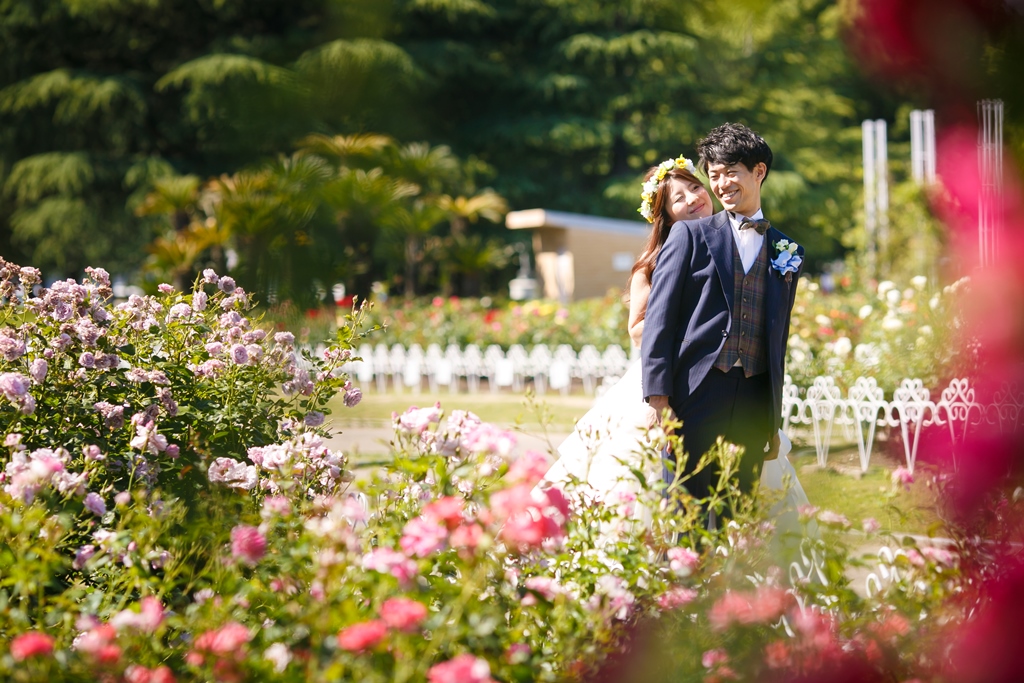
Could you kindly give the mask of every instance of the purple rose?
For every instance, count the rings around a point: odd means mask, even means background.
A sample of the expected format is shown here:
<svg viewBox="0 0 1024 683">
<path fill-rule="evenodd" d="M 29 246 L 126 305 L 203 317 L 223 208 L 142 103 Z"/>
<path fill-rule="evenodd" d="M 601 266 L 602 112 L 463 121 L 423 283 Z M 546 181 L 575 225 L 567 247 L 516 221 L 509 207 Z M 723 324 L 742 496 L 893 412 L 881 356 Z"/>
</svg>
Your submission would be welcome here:
<svg viewBox="0 0 1024 683">
<path fill-rule="evenodd" d="M 233 278 L 226 276 L 221 277 L 218 283 L 218 287 L 227 294 L 231 294 L 236 288 L 236 284 Z"/>
<path fill-rule="evenodd" d="M 202 290 L 194 292 L 192 299 L 191 306 L 194 311 L 201 311 L 205 310 L 208 300 L 208 295 Z"/>
<path fill-rule="evenodd" d="M 231 349 L 231 355 L 233 362 L 239 365 L 247 363 L 249 358 L 248 352 L 245 346 L 240 344 L 235 344 Z"/>
<path fill-rule="evenodd" d="M 362 393 L 360 389 L 355 386 L 347 391 L 344 396 L 344 405 L 349 408 L 354 407 L 362 400 Z"/>
<path fill-rule="evenodd" d="M 85 508 L 97 516 L 102 517 L 106 512 L 105 504 L 101 496 L 94 492 L 89 492 L 85 497 L 83 501 Z"/>
<path fill-rule="evenodd" d="M 29 379 L 21 374 L 15 373 L 4 373 L 0 375 L 0 391 L 8 398 L 12 400 L 17 400 L 23 397 L 28 392 L 29 384 Z"/>
<path fill-rule="evenodd" d="M 35 382 L 41 384 L 44 380 L 48 371 L 48 364 L 46 360 L 40 358 L 33 361 L 30 366 L 29 374 Z"/>
</svg>

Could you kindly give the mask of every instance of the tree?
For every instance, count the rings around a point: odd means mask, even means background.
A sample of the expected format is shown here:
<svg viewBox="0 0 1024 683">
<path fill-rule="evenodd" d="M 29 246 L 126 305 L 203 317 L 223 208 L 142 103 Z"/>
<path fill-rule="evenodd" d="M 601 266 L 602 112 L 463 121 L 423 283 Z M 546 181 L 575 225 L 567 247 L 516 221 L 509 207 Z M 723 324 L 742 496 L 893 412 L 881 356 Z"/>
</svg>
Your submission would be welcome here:
<svg viewBox="0 0 1024 683">
<path fill-rule="evenodd" d="M 417 68 L 398 46 L 371 37 L 346 35 L 362 26 L 351 4 L 332 0 L 269 0 L 257 3 L 229 0 L 212 3 L 182 3 L 171 0 L 85 2 L 81 0 L 0 0 L 0 229 L 0 233 L 22 258 L 50 272 L 72 274 L 95 262 L 113 271 L 131 272 L 140 266 L 145 246 L 166 229 L 163 219 L 132 211 L 160 179 L 182 175 L 204 178 L 239 172 L 242 168 L 290 152 L 296 139 L 317 130 L 336 129 L 374 119 L 381 110 L 394 111 L 396 100 L 417 78 Z M 376 82 L 394 84 L 370 98 Z M 368 97 L 355 97 L 361 82 Z M 178 230 L 184 225 L 184 216 L 174 218 Z"/>
</svg>

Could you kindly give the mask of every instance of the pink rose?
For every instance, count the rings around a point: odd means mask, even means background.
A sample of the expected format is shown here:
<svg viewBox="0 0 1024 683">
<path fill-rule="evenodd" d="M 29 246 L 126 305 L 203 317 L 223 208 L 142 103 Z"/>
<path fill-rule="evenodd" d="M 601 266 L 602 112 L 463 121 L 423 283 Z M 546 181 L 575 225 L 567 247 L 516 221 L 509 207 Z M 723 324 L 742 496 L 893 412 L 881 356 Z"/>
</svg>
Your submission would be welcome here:
<svg viewBox="0 0 1024 683">
<path fill-rule="evenodd" d="M 453 529 L 463 521 L 463 512 L 465 505 L 465 501 L 460 498 L 452 496 L 448 496 L 436 500 L 423 507 L 422 513 L 423 517 L 429 518 L 445 525 L 449 530 Z"/>
<path fill-rule="evenodd" d="M 421 409 L 414 406 L 410 407 L 406 412 L 401 415 L 394 414 L 394 420 L 396 428 L 401 431 L 408 434 L 421 434 L 428 428 L 431 423 L 438 423 L 441 413 L 440 402 L 431 407 Z"/>
<path fill-rule="evenodd" d="M 699 555 L 689 548 L 674 547 L 667 550 L 667 555 L 671 571 L 680 577 L 686 577 L 692 574 L 697 567 L 700 559 Z"/>
<path fill-rule="evenodd" d="M 558 489 L 536 490 L 527 482 L 492 494 L 490 501 L 492 510 L 498 523 L 502 524 L 501 537 L 510 544 L 517 546 L 536 547 L 549 538 L 561 538 L 564 534 L 564 525 L 568 512 L 568 502 Z"/>
<path fill-rule="evenodd" d="M 851 524 L 846 516 L 829 510 L 822 510 L 817 517 L 818 521 L 826 525 L 845 529 L 850 527 Z"/>
<path fill-rule="evenodd" d="M 713 649 L 704 652 L 702 656 L 702 665 L 706 668 L 712 668 L 717 665 L 726 663 L 728 660 L 728 655 L 723 649 Z"/>
<path fill-rule="evenodd" d="M 136 665 L 131 665 L 125 671 L 124 677 L 127 683 L 175 683 L 175 678 L 170 669 L 166 666 L 162 666 L 152 669 Z"/>
<path fill-rule="evenodd" d="M 387 632 L 387 625 L 382 621 L 376 619 L 351 625 L 341 630 L 337 636 L 339 648 L 354 652 L 360 652 L 370 649 L 383 640 Z"/>
<path fill-rule="evenodd" d="M 471 551 L 475 550 L 479 545 L 483 538 L 483 528 L 478 524 L 468 524 L 459 526 L 452 531 L 449 540 L 450 545 L 455 548 L 467 549 Z"/>
<path fill-rule="evenodd" d="M 53 651 L 54 638 L 46 634 L 37 632 L 28 632 L 15 637 L 11 642 L 10 647 L 10 654 L 15 661 L 23 661 L 29 658 L 51 655 Z"/>
<path fill-rule="evenodd" d="M 446 662 L 439 663 L 428 670 L 428 683 L 492 683 L 489 663 L 485 660 L 467 653 L 458 656 Z"/>
<path fill-rule="evenodd" d="M 234 558 L 240 562 L 251 566 L 257 564 L 266 553 L 267 542 L 265 537 L 256 526 L 238 525 L 231 530 L 231 547 Z"/>
<path fill-rule="evenodd" d="M 405 525 L 400 543 L 402 550 L 408 554 L 420 557 L 424 557 L 443 548 L 447 537 L 447 529 L 434 518 L 421 516 L 411 520 Z"/>
<path fill-rule="evenodd" d="M 201 634 L 195 641 L 195 650 L 221 656 L 235 653 L 246 643 L 251 639 L 251 635 L 246 627 L 236 622 L 229 622 L 219 629 Z"/>
<path fill-rule="evenodd" d="M 695 590 L 683 587 L 673 587 L 658 597 L 657 603 L 661 609 L 666 610 L 676 609 L 686 605 L 693 601 L 698 596 Z"/>
<path fill-rule="evenodd" d="M 912 472 L 905 467 L 899 466 L 892 472 L 891 479 L 894 484 L 903 486 L 905 490 L 910 490 L 910 484 L 912 484 L 914 480 Z"/>
<path fill-rule="evenodd" d="M 420 624 L 426 619 L 428 612 L 426 606 L 417 601 L 400 597 L 386 600 L 382 605 L 379 611 L 382 620 L 391 628 L 408 632 L 415 631 Z"/>
<path fill-rule="evenodd" d="M 509 481 L 515 483 L 527 483 L 533 486 L 542 480 L 550 466 L 549 458 L 543 453 L 531 450 L 526 452 L 523 456 L 517 459 L 510 467 L 506 476 Z"/>
<path fill-rule="evenodd" d="M 364 569 L 376 571 L 383 573 L 388 573 L 395 577 L 403 585 L 408 584 L 418 572 L 418 567 L 416 563 L 403 554 L 388 548 L 378 548 L 366 554 L 361 561 Z"/>
</svg>

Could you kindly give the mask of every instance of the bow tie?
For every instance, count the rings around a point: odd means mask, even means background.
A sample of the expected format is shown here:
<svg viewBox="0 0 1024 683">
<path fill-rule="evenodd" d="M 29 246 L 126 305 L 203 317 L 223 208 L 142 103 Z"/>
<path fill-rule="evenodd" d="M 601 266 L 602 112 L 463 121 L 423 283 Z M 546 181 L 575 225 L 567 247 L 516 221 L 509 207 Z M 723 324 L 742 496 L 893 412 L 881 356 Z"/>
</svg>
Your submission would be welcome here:
<svg viewBox="0 0 1024 683">
<path fill-rule="evenodd" d="M 739 230 L 753 229 L 760 235 L 764 235 L 767 230 L 770 226 L 770 222 L 764 219 L 756 220 L 745 217 L 740 221 Z"/>
</svg>

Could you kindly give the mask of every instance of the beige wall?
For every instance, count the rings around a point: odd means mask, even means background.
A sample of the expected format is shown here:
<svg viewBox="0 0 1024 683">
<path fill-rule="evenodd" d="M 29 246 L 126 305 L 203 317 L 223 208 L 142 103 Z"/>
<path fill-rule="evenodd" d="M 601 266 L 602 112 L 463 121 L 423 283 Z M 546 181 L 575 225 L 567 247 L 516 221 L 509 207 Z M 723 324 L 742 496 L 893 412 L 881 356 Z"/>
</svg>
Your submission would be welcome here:
<svg viewBox="0 0 1024 683">
<path fill-rule="evenodd" d="M 611 289 L 623 291 L 633 262 L 640 252 L 646 239 L 642 236 L 620 235 L 598 231 L 557 228 L 536 228 L 534 232 L 534 248 L 538 275 L 542 282 L 542 291 L 545 298 L 558 299 L 559 250 L 564 250 L 561 265 L 564 272 L 562 278 L 563 288 L 568 286 L 569 301 L 603 296 Z"/>
</svg>

